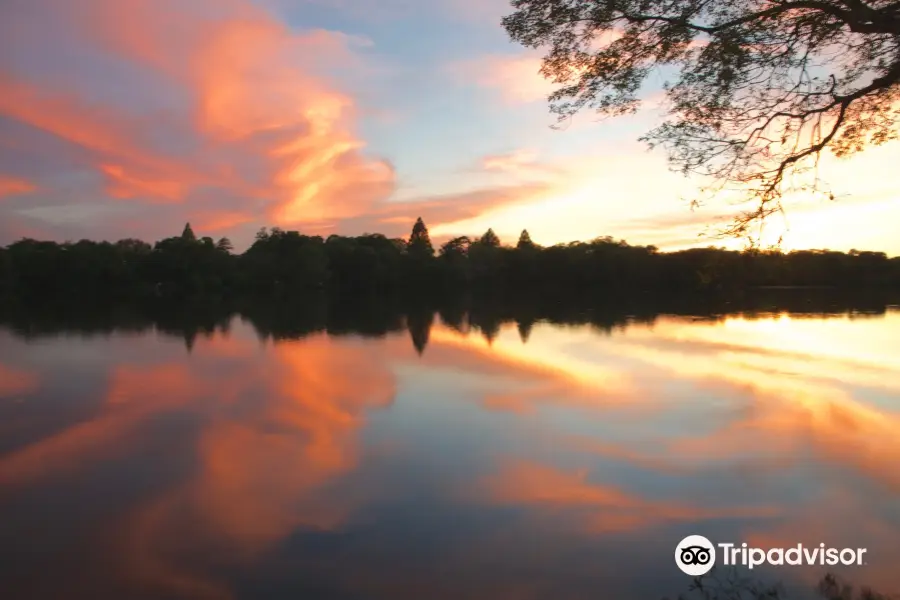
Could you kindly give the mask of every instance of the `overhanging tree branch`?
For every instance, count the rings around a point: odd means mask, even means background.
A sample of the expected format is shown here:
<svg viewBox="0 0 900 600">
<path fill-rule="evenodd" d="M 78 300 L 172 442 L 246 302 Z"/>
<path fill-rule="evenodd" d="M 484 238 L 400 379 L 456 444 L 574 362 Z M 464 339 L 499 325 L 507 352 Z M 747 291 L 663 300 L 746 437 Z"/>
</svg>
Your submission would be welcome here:
<svg viewBox="0 0 900 600">
<path fill-rule="evenodd" d="M 817 168 L 819 156 L 826 148 L 839 155 L 854 153 L 873 143 L 882 143 L 896 136 L 900 95 L 900 3 L 875 0 L 611 0 L 513 0 L 515 12 L 503 20 L 511 38 L 529 47 L 548 49 L 541 73 L 563 85 L 550 96 L 552 110 L 563 120 L 586 108 L 612 116 L 635 110 L 645 77 L 665 66 L 667 76 L 668 119 L 642 139 L 666 149 L 674 169 L 709 179 L 707 190 L 739 191 L 760 204 L 739 219 L 739 226 L 779 210 L 787 175 Z"/>
</svg>

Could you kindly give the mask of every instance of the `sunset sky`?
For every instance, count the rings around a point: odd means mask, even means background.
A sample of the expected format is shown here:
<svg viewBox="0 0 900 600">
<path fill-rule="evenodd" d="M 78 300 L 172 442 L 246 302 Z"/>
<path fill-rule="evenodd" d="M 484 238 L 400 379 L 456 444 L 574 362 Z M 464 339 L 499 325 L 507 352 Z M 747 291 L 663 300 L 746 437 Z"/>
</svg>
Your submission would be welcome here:
<svg viewBox="0 0 900 600">
<path fill-rule="evenodd" d="M 635 116 L 600 122 L 587 113 L 555 130 L 545 99 L 552 86 L 537 73 L 541 56 L 509 42 L 499 19 L 510 10 L 507 0 L 7 0 L 0 4 L 0 244 L 26 236 L 59 240 L 139 238 L 151 241 L 177 234 L 188 220 L 199 236 L 230 237 L 241 251 L 264 224 L 319 235 L 377 232 L 405 237 L 416 217 L 423 216 L 434 238 L 480 234 L 490 226 L 509 244 L 527 227 L 536 243 L 549 244 L 606 235 L 669 249 L 711 243 L 698 235 L 732 209 L 724 201 L 692 212 L 686 202 L 698 184 L 668 171 L 662 152 L 650 152 L 636 139 L 658 122 L 661 114 L 653 99 L 661 81 L 650 82 L 647 107 Z M 797 197 L 788 208 L 786 247 L 881 250 L 900 255 L 896 223 L 900 217 L 900 143 L 892 143 L 846 161 L 825 158 L 821 173 L 839 195 L 835 203 Z"/>
</svg>

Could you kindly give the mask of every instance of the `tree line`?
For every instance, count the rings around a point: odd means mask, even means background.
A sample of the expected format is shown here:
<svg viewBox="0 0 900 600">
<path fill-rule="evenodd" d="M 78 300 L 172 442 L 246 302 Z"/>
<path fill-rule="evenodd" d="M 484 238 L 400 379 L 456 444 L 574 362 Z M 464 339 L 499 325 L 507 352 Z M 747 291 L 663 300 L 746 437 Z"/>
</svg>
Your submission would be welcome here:
<svg viewBox="0 0 900 600">
<path fill-rule="evenodd" d="M 389 238 L 380 234 L 319 237 L 273 228 L 259 230 L 252 245 L 244 253 L 235 253 L 229 239 L 198 238 L 187 223 L 181 234 L 151 244 L 135 239 L 106 242 L 83 241 L 61 243 L 23 239 L 0 249 L 0 294 L 8 297 L 61 294 L 111 297 L 212 295 L 216 296 L 251 295 L 282 296 L 318 290 L 339 294 L 411 292 L 432 293 L 467 290 L 526 293 L 544 290 L 572 293 L 599 291 L 604 293 L 661 292 L 728 292 L 757 287 L 815 287 L 845 289 L 900 289 L 900 257 L 890 258 L 882 252 L 812 250 L 788 252 L 755 249 L 738 251 L 709 247 L 661 253 L 655 246 L 637 246 L 609 237 L 544 247 L 534 243 L 524 230 L 515 245 L 505 245 L 491 229 L 479 237 L 455 237 L 435 249 L 424 221 L 418 218 L 408 239 Z"/>
</svg>

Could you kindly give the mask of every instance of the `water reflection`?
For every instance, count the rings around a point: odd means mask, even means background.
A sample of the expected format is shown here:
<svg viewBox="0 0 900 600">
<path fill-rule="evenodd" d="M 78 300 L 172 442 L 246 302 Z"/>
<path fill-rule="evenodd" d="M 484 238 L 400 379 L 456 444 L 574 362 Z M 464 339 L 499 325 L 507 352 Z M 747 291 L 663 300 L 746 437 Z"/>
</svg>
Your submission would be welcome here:
<svg viewBox="0 0 900 600">
<path fill-rule="evenodd" d="M 672 548 L 687 533 L 765 546 L 816 545 L 867 547 L 870 564 L 847 573 L 852 579 L 890 591 L 900 589 L 894 569 L 900 535 L 900 360 L 894 346 L 900 327 L 900 312 L 838 305 L 830 301 L 824 314 L 802 301 L 799 313 L 769 305 L 727 310 L 575 308 L 565 320 L 559 307 L 436 306 L 409 304 L 262 306 L 200 306 L 173 313 L 121 306 L 116 316 L 76 318 L 24 310 L 6 312 L 0 336 L 0 586 L 17 598 L 242 598 L 275 597 L 354 598 L 658 598 L 679 593 L 688 584 L 672 563 Z M 822 574 L 811 568 L 777 576 L 811 584 Z"/>
</svg>

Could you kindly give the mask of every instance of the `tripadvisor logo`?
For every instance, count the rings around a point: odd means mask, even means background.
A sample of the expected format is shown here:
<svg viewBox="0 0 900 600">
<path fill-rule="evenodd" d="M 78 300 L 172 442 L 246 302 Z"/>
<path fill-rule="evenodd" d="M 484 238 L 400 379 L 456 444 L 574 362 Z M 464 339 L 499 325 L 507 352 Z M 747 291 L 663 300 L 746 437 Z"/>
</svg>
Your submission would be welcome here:
<svg viewBox="0 0 900 600">
<path fill-rule="evenodd" d="M 714 545 L 707 538 L 697 535 L 690 535 L 682 540 L 676 548 L 675 555 L 676 564 L 685 573 L 692 576 L 698 576 L 706 574 L 714 566 L 716 553 Z"/>
<path fill-rule="evenodd" d="M 864 557 L 867 548 L 836 548 L 826 547 L 824 543 L 811 547 L 806 547 L 801 544 L 788 548 L 772 548 L 768 550 L 748 546 L 747 542 L 739 545 L 732 543 L 720 543 L 716 545 L 706 538 L 698 535 L 691 535 L 680 541 L 675 550 L 675 562 L 681 571 L 692 576 L 704 575 L 711 570 L 716 563 L 717 547 L 721 556 L 721 564 L 728 566 L 742 565 L 751 569 L 765 564 L 777 566 L 823 565 L 834 566 L 838 564 L 849 565 L 865 565 Z"/>
</svg>

